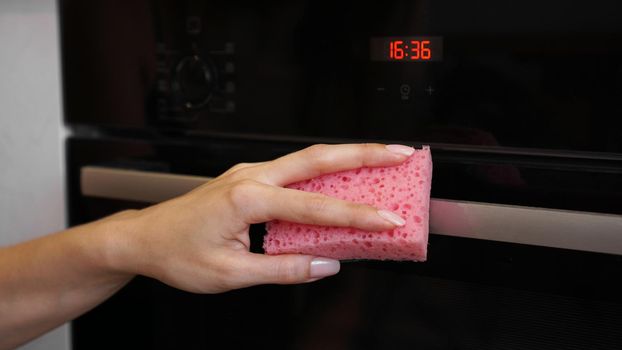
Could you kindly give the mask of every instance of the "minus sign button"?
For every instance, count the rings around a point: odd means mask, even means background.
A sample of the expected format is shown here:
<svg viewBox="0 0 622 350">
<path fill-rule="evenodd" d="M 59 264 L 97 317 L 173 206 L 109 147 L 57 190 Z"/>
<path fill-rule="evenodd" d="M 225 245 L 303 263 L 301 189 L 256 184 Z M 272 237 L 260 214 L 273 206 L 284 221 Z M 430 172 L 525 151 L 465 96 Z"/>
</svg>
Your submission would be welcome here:
<svg viewBox="0 0 622 350">
<path fill-rule="evenodd" d="M 376 90 L 379 91 L 385 91 L 385 88 L 383 87 L 377 87 Z"/>
</svg>

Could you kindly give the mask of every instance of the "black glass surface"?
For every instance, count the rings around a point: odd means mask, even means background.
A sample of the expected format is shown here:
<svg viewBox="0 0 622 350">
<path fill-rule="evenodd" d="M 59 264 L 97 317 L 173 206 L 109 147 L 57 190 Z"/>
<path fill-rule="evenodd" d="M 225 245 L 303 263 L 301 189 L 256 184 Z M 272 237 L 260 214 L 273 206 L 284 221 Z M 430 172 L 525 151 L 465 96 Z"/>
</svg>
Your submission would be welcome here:
<svg viewBox="0 0 622 350">
<path fill-rule="evenodd" d="M 66 118 L 69 123 L 164 131 L 203 132 L 391 140 L 477 145 L 492 149 L 504 147 L 621 153 L 622 147 L 622 3 L 616 0 L 574 1 L 553 0 L 471 1 L 450 0 L 384 1 L 280 1 L 265 3 L 230 1 L 95 1 L 61 0 L 60 5 Z M 433 36 L 443 37 L 443 61 L 423 63 L 375 62 L 370 60 L 370 37 Z"/>
<path fill-rule="evenodd" d="M 79 191 L 79 169 L 86 164 L 215 177 L 236 163 L 268 160 L 317 142 L 379 141 L 432 145 L 434 168 L 432 197 L 492 203 L 622 214 L 622 3 L 614 0 L 578 1 L 460 1 L 456 0 L 374 1 L 289 1 L 257 2 L 190 0 L 83 1 L 60 0 L 65 117 L 75 136 L 67 142 L 70 225 L 94 220 L 123 209 L 145 207 L 140 203 L 83 197 Z M 140 276 L 106 302 L 73 322 L 74 349 L 249 349 L 622 349 L 622 286 L 618 281 L 622 260 L 619 256 L 444 236 L 432 234 L 426 263 L 347 262 L 338 276 L 308 285 L 255 287 L 217 295 L 194 295 Z M 371 38 L 429 37 L 442 38 L 443 60 L 411 63 L 371 60 Z M 252 249 L 260 253 L 263 225 L 252 226 Z"/>
<path fill-rule="evenodd" d="M 347 262 L 337 276 L 313 284 L 293 286 L 259 286 L 217 295 L 199 295 L 182 292 L 147 278 L 138 277 L 116 295 L 73 323 L 74 349 L 209 349 L 216 348 L 239 349 L 258 348 L 297 349 L 618 349 L 622 344 L 622 285 L 617 281 L 622 264 L 620 256 L 444 236 L 431 234 L 427 262 Z M 464 199 L 488 202 L 622 213 L 619 174 L 603 164 L 600 168 L 577 161 L 571 163 L 511 156 L 491 158 L 433 148 L 435 175 L 432 188 L 433 197 Z M 70 223 L 76 225 L 128 208 L 141 208 L 146 204 L 85 197 L 80 194 L 79 170 L 84 164 L 205 176 L 217 175 L 238 162 L 267 160 L 306 146 L 302 143 L 215 138 L 172 138 L 147 139 L 73 138 L 68 142 Z M 260 253 L 264 227 L 258 224 L 251 229 L 252 250 Z"/>
</svg>

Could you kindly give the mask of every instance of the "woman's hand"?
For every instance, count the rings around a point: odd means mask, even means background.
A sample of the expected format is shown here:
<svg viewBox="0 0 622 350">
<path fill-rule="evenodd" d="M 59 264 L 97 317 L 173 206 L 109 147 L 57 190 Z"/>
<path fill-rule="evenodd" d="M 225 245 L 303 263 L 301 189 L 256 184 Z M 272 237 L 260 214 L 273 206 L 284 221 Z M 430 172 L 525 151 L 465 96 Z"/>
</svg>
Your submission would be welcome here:
<svg viewBox="0 0 622 350">
<path fill-rule="evenodd" d="M 0 250 L 0 349 L 11 349 L 88 311 L 118 291 L 137 274 L 153 277 L 175 287 L 196 293 L 215 293 L 264 283 L 305 283 L 338 273 L 339 261 L 312 256 L 294 255 L 268 256 L 249 252 L 249 224 L 278 219 L 311 224 L 355 227 L 368 230 L 385 230 L 401 223 L 396 214 L 315 194 L 286 189 L 281 186 L 324 174 L 353 168 L 397 165 L 405 160 L 414 150 L 406 146 L 362 145 L 317 145 L 269 162 L 237 165 L 217 178 L 185 195 L 139 211 L 127 211 L 90 223 Z"/>
<path fill-rule="evenodd" d="M 399 224 L 393 213 L 320 195 L 283 188 L 282 186 L 328 173 L 363 167 L 389 166 L 401 163 L 413 152 L 412 148 L 398 145 L 364 144 L 345 145 L 316 145 L 272 161 L 249 164 L 238 164 L 217 178 L 185 195 L 139 211 L 125 212 L 107 219 L 107 259 L 116 271 L 149 276 L 186 291 L 201 293 L 216 293 L 253 285 L 270 283 L 283 284 L 311 282 L 339 272 L 339 261 L 314 256 L 292 255 L 272 256 L 250 253 L 249 225 L 277 219 L 301 223 L 336 226 L 348 226 L 373 231 L 388 230 Z"/>
</svg>

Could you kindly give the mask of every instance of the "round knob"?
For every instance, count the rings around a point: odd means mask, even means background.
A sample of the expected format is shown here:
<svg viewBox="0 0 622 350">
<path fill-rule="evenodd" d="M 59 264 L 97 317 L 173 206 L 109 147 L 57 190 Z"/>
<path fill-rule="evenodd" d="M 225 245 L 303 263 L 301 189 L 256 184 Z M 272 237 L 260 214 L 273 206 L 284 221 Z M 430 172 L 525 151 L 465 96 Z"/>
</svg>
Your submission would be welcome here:
<svg viewBox="0 0 622 350">
<path fill-rule="evenodd" d="M 206 105 L 209 101 L 215 88 L 216 82 L 215 71 L 209 63 L 195 55 L 184 58 L 180 61 L 175 70 L 175 79 L 172 87 L 180 94 L 180 98 L 185 108 L 192 109 L 200 108 Z"/>
</svg>

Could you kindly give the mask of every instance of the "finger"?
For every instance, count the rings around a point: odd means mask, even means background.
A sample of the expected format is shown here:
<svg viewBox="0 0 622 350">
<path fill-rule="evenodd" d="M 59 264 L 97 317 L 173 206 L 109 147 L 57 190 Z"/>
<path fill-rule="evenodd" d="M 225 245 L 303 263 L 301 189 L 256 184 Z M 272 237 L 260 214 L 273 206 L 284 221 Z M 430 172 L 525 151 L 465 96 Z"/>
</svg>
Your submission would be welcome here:
<svg viewBox="0 0 622 350">
<path fill-rule="evenodd" d="M 292 153 L 265 164 L 262 168 L 263 173 L 268 182 L 273 185 L 282 186 L 315 177 L 324 174 L 364 167 L 374 167 L 398 165 L 407 159 L 415 151 L 411 147 L 400 145 L 366 144 L 344 144 L 340 145 L 315 145 L 297 152 Z"/>
<path fill-rule="evenodd" d="M 236 164 L 223 173 L 222 175 L 227 175 L 241 171 L 247 169 L 257 167 L 265 163 L 266 162 L 255 162 L 253 163 L 240 163 Z"/>
<path fill-rule="evenodd" d="M 351 227 L 372 231 L 378 231 L 387 230 L 404 225 L 404 220 L 396 214 L 385 210 L 380 210 L 368 205 L 354 203 L 334 198 L 321 194 L 313 193 L 278 187 L 250 181 L 246 181 L 232 188 L 232 200 L 238 209 L 246 223 L 250 224 L 270 221 L 275 219 L 306 224 L 312 224 L 326 226 Z M 256 200 L 260 198 L 270 200 Z"/>
<path fill-rule="evenodd" d="M 304 255 L 288 254 L 284 255 L 272 256 L 260 254 L 244 253 L 241 257 L 234 262 L 236 271 L 244 271 L 235 277 L 237 280 L 235 284 L 244 287 L 261 284 L 292 284 L 310 282 L 339 273 L 340 268 L 340 264 L 338 260 Z"/>
</svg>

